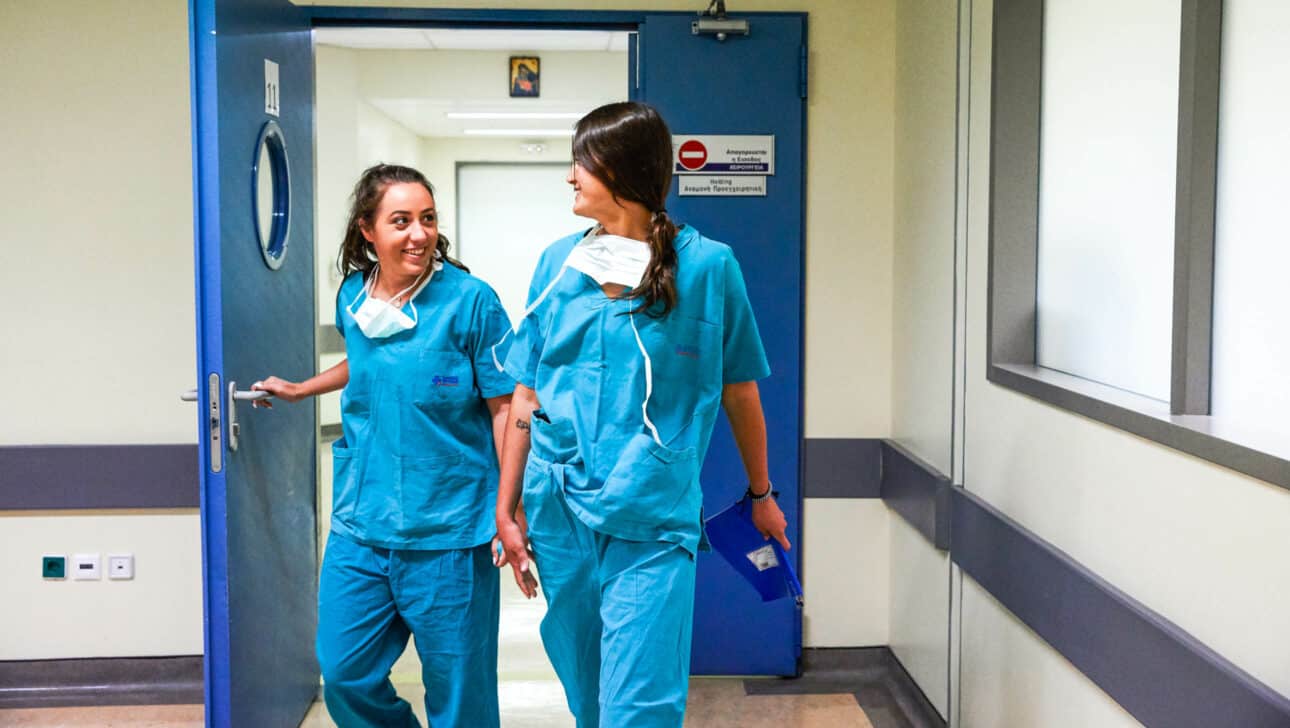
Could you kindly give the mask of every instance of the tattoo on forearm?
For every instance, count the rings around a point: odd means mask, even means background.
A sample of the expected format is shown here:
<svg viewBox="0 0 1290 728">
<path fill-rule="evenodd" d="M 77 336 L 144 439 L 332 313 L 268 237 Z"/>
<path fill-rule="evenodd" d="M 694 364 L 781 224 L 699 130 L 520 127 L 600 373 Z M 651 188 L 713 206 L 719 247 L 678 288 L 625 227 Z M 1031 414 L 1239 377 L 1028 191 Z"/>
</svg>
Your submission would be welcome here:
<svg viewBox="0 0 1290 728">
<path fill-rule="evenodd" d="M 517 419 L 516 423 L 516 427 L 521 430 L 525 431 L 529 431 L 531 428 L 529 422 L 522 419 Z"/>
</svg>

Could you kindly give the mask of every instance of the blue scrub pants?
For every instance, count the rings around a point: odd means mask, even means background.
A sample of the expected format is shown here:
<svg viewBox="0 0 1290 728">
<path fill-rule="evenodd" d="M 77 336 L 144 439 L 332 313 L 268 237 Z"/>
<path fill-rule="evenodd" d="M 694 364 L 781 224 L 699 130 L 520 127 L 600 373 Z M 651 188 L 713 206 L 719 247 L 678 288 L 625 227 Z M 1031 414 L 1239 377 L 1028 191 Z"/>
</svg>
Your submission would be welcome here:
<svg viewBox="0 0 1290 728">
<path fill-rule="evenodd" d="M 324 698 L 331 717 L 340 728 L 392 728 L 420 726 L 409 704 L 398 697 L 388 675 L 412 635 L 422 664 L 426 711 L 431 728 L 498 727 L 497 652 L 499 603 L 498 570 L 492 563 L 489 544 L 461 550 L 393 550 L 361 545 L 333 531 L 326 546 L 320 577 L 317 652 L 324 681 Z"/>
<path fill-rule="evenodd" d="M 570 709 L 581 728 L 681 728 L 688 690 L 695 581 L 695 560 L 683 547 L 672 543 L 627 541 L 591 530 L 568 509 L 561 487 L 555 479 L 531 472 L 524 494 L 529 530 L 548 611 L 540 627 L 544 647 L 562 683 Z"/>
</svg>

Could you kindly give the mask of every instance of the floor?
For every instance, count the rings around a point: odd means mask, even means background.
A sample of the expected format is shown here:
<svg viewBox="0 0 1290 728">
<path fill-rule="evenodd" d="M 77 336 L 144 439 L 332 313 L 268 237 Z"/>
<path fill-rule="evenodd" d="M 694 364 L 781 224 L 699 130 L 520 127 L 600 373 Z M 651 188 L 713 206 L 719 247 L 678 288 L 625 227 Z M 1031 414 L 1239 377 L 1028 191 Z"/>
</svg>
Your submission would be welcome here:
<svg viewBox="0 0 1290 728">
<path fill-rule="evenodd" d="M 499 646 L 499 699 L 503 726 L 519 728 L 574 728 L 559 684 L 541 646 L 538 627 L 546 606 L 541 598 L 526 601 L 510 579 L 503 579 L 501 632 Z M 873 728 L 853 694 L 748 694 L 743 679 L 693 678 L 685 723 L 688 728 Z M 0 726 L 13 727 L 188 728 L 203 726 L 203 708 L 199 705 L 174 705 L 0 710 Z M 410 649 L 390 672 L 400 696 L 409 701 L 420 719 L 425 722 L 416 652 Z M 301 724 L 302 728 L 333 728 L 324 705 L 316 702 Z"/>
</svg>

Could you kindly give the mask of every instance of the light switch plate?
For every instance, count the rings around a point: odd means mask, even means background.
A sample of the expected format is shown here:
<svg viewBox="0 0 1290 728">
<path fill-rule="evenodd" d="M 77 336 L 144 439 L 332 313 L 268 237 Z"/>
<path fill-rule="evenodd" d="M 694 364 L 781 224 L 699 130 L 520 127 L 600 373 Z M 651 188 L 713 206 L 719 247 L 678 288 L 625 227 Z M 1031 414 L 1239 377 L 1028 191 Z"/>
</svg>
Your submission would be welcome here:
<svg viewBox="0 0 1290 728">
<path fill-rule="evenodd" d="M 108 562 L 108 569 L 107 574 L 109 579 L 116 580 L 126 580 L 134 578 L 134 558 L 132 554 L 109 554 L 107 558 Z"/>
</svg>

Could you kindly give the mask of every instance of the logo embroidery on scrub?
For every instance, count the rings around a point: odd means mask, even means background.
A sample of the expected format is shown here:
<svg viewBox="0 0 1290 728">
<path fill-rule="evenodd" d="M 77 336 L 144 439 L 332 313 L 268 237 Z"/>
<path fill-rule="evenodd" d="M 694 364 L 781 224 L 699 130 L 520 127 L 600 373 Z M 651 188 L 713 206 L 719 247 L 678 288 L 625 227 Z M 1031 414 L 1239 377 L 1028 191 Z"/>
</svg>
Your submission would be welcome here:
<svg viewBox="0 0 1290 728">
<path fill-rule="evenodd" d="M 678 345 L 675 349 L 675 354 L 695 359 L 699 358 L 699 350 L 697 346 Z"/>
<path fill-rule="evenodd" d="M 439 375 L 435 375 L 432 381 L 434 386 L 440 386 L 455 387 L 459 385 L 459 380 L 457 376 Z"/>
</svg>

